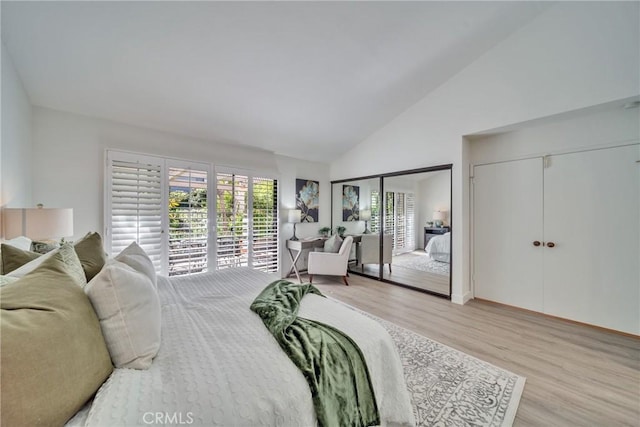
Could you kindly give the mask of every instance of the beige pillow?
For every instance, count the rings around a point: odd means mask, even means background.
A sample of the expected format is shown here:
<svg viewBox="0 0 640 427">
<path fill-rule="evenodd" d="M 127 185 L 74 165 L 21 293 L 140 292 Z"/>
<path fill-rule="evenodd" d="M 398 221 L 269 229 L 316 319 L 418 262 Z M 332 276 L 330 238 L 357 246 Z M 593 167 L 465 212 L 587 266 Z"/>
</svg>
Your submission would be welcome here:
<svg viewBox="0 0 640 427">
<path fill-rule="evenodd" d="M 18 280 L 18 278 L 2 275 L 0 275 L 0 287 L 3 286 L 8 285 L 6 284 L 12 283 Z"/>
<path fill-rule="evenodd" d="M 107 258 L 106 254 L 103 248 L 103 242 L 99 233 L 94 232 L 90 232 L 74 244 L 74 247 L 82 264 L 87 281 L 89 281 L 101 270 L 105 263 Z"/>
<path fill-rule="evenodd" d="M 9 244 L 4 243 L 0 245 L 0 253 L 2 260 L 2 274 L 7 274 L 17 269 L 31 261 L 41 256 L 41 254 L 18 248 Z"/>
<path fill-rule="evenodd" d="M 69 274 L 73 275 L 80 287 L 84 287 L 87 283 L 83 268 L 77 255 L 72 245 L 68 243 L 64 243 L 60 248 L 43 255 L 24 265 L 18 269 L 8 274 L 7 276 L 21 278 L 31 273 L 50 258 L 56 258 L 64 262 L 67 266 Z"/>
<path fill-rule="evenodd" d="M 157 276 L 152 262 L 146 253 L 136 242 L 132 242 L 131 244 L 115 257 L 115 259 L 126 264 L 149 277 L 154 285 L 155 287 L 157 284 Z"/>
<path fill-rule="evenodd" d="M 113 369 L 96 314 L 81 288 L 75 273 L 70 273 L 68 262 L 73 263 L 73 258 L 58 254 L 49 258 L 31 273 L 16 281 L 0 288 L 0 293 L 2 352 L 0 360 L 0 424 L 4 426 L 51 425 L 62 425 L 76 413 L 93 395 L 110 374 Z M 76 256 L 77 268 L 81 268 Z"/>
<path fill-rule="evenodd" d="M 324 244 L 324 252 L 338 253 L 342 243 L 342 238 L 338 237 L 340 236 L 333 234 Z"/>
<path fill-rule="evenodd" d="M 119 368 L 148 369 L 159 349 L 161 336 L 161 310 L 159 298 L 154 285 L 146 275 L 119 261 L 112 258 L 85 288 L 86 293 L 91 301 L 100 321 L 101 328 L 114 365 Z"/>
</svg>

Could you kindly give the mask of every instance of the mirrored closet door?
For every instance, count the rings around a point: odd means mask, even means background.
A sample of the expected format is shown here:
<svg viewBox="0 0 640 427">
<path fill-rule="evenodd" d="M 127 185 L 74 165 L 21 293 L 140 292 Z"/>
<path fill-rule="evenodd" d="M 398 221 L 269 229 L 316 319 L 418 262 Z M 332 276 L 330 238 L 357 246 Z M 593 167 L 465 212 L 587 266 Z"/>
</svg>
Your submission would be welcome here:
<svg viewBox="0 0 640 427">
<path fill-rule="evenodd" d="M 409 287 L 450 298 L 451 232 L 451 164 L 435 167 L 332 182 L 332 227 L 335 233 L 354 236 L 354 244 L 350 254 L 349 271 L 390 283 Z"/>
</svg>

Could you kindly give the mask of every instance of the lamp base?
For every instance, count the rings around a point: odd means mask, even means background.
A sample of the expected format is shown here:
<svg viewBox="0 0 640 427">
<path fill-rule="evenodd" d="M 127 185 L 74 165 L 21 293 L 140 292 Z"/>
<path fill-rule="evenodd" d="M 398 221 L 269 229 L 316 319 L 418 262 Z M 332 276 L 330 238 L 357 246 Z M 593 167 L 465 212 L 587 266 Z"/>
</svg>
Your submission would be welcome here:
<svg viewBox="0 0 640 427">
<path fill-rule="evenodd" d="M 289 240 L 293 241 L 297 241 L 299 240 L 296 236 L 296 223 L 294 223 L 293 231 L 293 235 Z"/>
<path fill-rule="evenodd" d="M 368 228 L 368 221 L 365 220 L 365 231 L 364 229 L 363 234 L 370 234 L 371 232 Z"/>
</svg>

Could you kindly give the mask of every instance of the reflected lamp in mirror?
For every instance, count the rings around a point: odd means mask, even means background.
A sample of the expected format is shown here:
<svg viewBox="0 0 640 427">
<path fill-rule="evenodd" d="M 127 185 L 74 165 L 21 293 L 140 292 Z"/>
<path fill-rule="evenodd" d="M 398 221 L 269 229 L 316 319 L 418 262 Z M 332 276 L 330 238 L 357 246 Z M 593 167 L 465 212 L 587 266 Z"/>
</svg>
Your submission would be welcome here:
<svg viewBox="0 0 640 427">
<path fill-rule="evenodd" d="M 443 221 L 444 221 L 446 217 L 446 213 L 443 211 L 438 210 L 433 213 L 433 217 L 432 217 L 434 224 L 435 227 L 442 227 L 443 225 Z"/>
<path fill-rule="evenodd" d="M 299 240 L 296 235 L 296 224 L 301 222 L 301 210 L 298 209 L 288 210 L 288 222 L 293 224 L 293 236 L 289 239 L 295 241 Z"/>
<path fill-rule="evenodd" d="M 367 209 L 362 209 L 360 212 L 360 219 L 365 221 L 365 228 L 363 234 L 369 234 L 370 232 L 368 229 L 368 222 L 371 218 L 371 210 Z"/>
<path fill-rule="evenodd" d="M 69 208 L 43 208 L 40 204 L 37 208 L 4 208 L 2 212 L 3 218 L 3 234 L 5 239 L 9 239 L 24 235 L 34 241 L 34 247 L 39 242 L 43 242 L 46 247 L 50 249 L 57 246 L 56 240 L 73 236 L 73 209 Z"/>
</svg>

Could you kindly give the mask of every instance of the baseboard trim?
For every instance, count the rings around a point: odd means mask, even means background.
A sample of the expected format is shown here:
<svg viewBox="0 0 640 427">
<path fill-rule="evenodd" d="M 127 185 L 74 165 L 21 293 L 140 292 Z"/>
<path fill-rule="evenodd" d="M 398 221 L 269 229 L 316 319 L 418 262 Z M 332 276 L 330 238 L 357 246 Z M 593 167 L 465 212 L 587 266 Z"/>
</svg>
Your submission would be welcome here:
<svg viewBox="0 0 640 427">
<path fill-rule="evenodd" d="M 452 294 L 451 299 L 452 302 L 456 304 L 463 305 L 467 303 L 468 301 L 472 299 L 471 291 L 467 291 L 466 293 L 462 295 L 456 294 Z"/>
<path fill-rule="evenodd" d="M 543 316 L 549 318 L 560 320 L 565 322 L 589 327 L 591 328 L 613 333 L 624 336 L 638 339 L 640 336 L 632 333 L 604 327 L 597 325 L 578 321 L 553 315 L 533 310 L 531 310 L 511 305 L 502 303 L 480 298 L 475 298 L 475 300 L 482 302 L 500 306 L 507 307 L 521 311 L 535 314 Z"/>
</svg>

